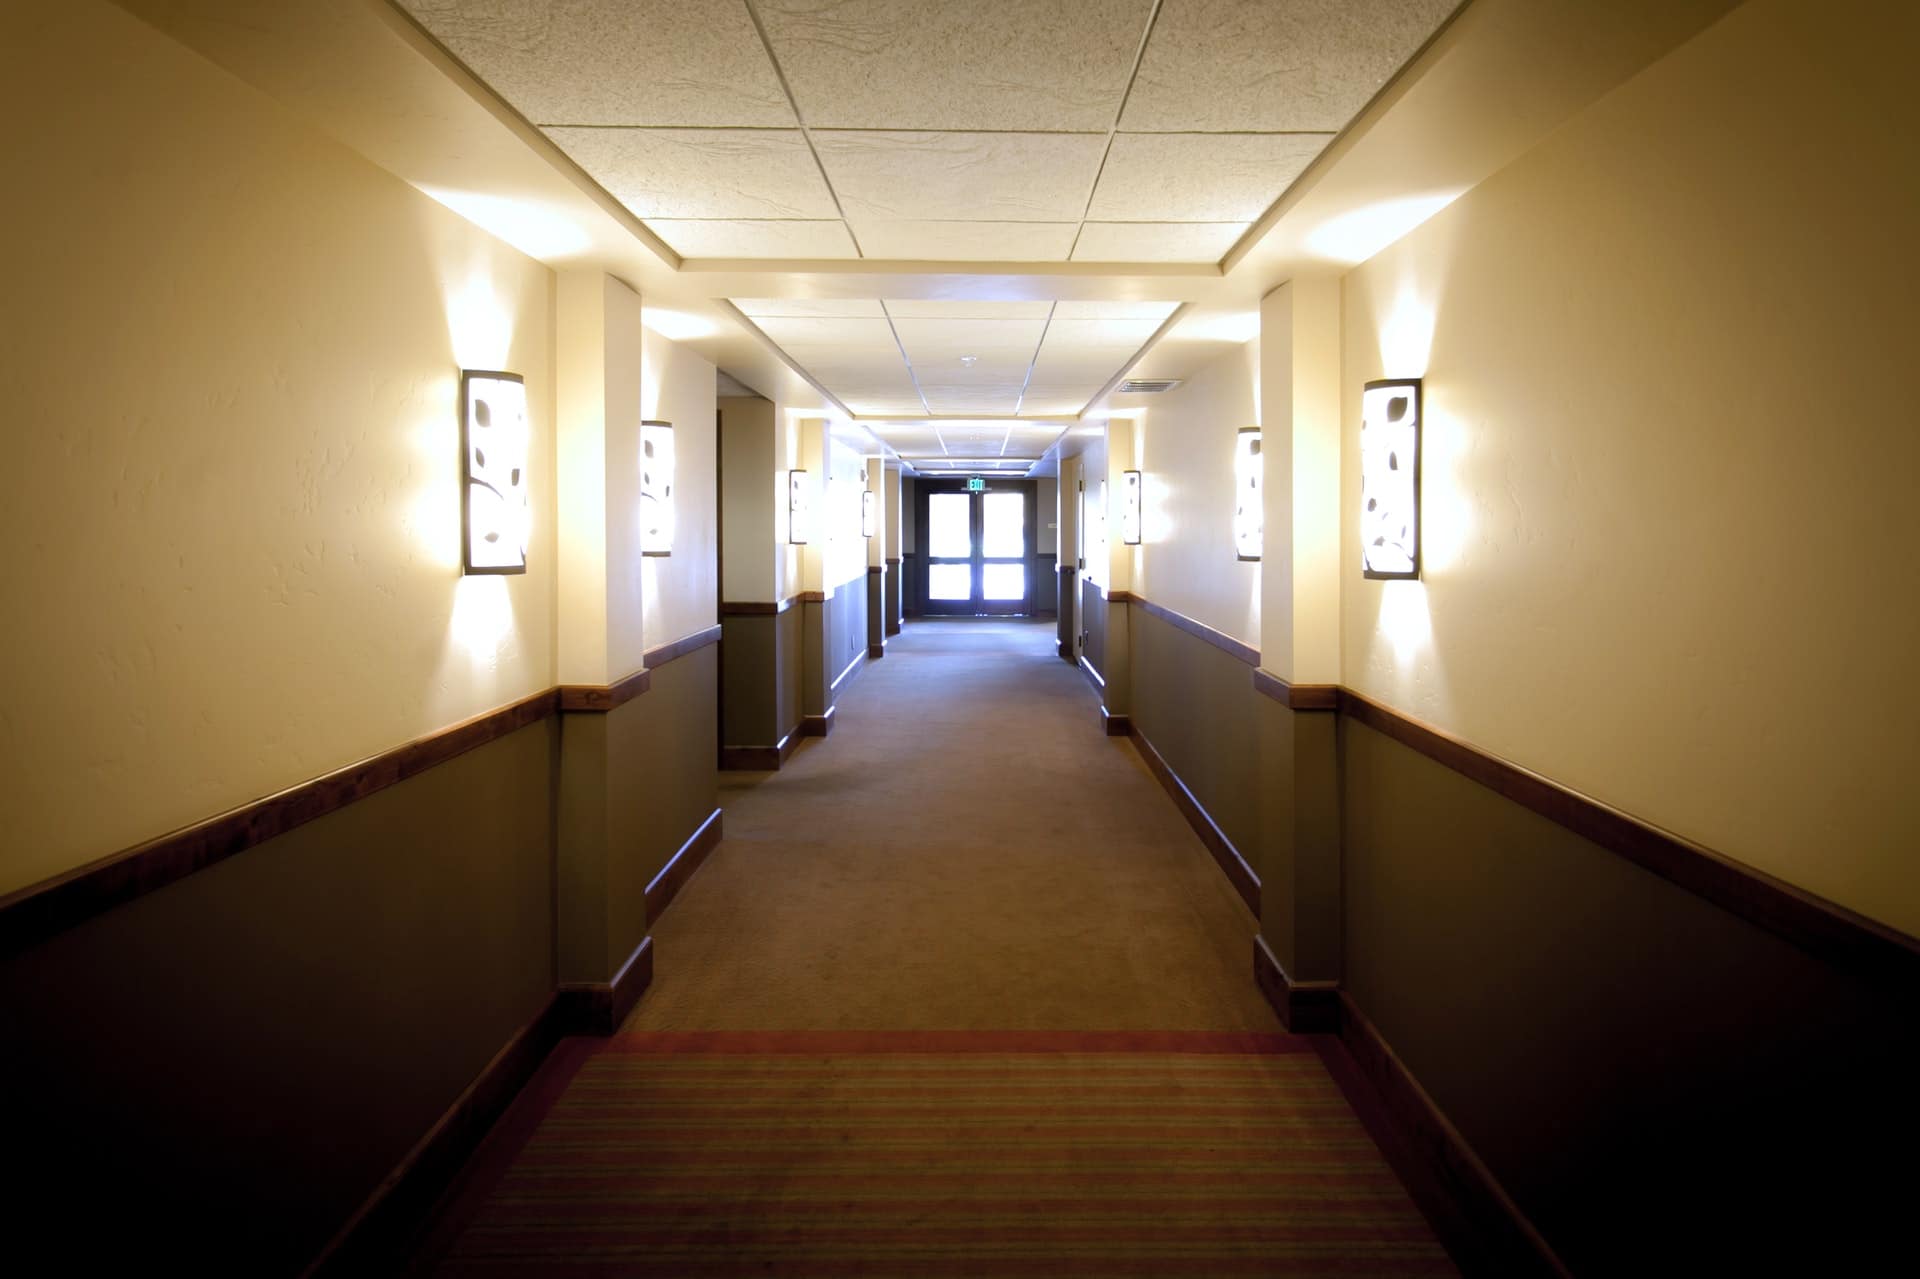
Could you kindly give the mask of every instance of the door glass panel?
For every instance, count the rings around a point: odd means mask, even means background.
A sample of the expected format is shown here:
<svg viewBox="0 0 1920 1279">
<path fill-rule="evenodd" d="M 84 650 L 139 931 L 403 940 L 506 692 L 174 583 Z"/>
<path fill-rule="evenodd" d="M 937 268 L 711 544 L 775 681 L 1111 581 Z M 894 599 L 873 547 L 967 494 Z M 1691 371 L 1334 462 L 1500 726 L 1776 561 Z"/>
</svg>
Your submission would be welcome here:
<svg viewBox="0 0 1920 1279">
<path fill-rule="evenodd" d="M 933 558 L 966 558 L 972 555 L 970 516 L 970 495 L 963 493 L 935 493 L 929 495 L 929 555 Z M 933 598 L 967 598 L 965 591 L 959 597 L 937 596 Z"/>
<path fill-rule="evenodd" d="M 989 600 L 1008 600 L 1023 599 L 1027 596 L 1026 577 L 1026 567 L 1024 563 L 989 563 L 983 566 L 983 598 Z"/>
<path fill-rule="evenodd" d="M 971 598 L 971 564 L 939 564 L 928 565 L 928 598 L 932 600 L 963 601 Z"/>
<path fill-rule="evenodd" d="M 983 500 L 983 555 L 988 558 L 1003 558 L 1022 557 L 1026 555 L 1024 518 L 1025 512 L 1024 494 L 1017 492 L 985 493 Z"/>
</svg>

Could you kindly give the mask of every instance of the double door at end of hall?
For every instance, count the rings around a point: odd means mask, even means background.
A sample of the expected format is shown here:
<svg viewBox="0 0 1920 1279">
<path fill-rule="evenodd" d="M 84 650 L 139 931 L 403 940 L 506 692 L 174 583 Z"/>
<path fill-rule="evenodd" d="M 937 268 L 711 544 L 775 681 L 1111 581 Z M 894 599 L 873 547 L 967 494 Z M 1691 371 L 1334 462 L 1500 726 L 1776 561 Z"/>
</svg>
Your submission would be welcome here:
<svg viewBox="0 0 1920 1279">
<path fill-rule="evenodd" d="M 925 535 L 927 560 L 925 612 L 932 615 L 1016 615 L 1029 613 L 1032 588 L 1029 573 L 1033 536 L 1031 495 L 1027 485 L 986 480 L 982 488 L 969 490 L 965 481 L 922 481 L 926 490 Z"/>
</svg>

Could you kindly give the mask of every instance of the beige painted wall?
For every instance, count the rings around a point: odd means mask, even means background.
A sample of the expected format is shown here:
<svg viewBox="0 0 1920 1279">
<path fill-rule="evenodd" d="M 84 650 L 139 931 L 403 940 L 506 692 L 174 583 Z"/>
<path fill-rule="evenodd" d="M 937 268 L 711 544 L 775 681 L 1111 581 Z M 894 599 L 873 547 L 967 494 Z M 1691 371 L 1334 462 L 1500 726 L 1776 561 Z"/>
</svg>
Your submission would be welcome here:
<svg viewBox="0 0 1920 1279">
<path fill-rule="evenodd" d="M 8 147 L 15 197 L 0 214 L 13 255 L 1 325 L 11 442 L 0 527 L 9 547 L 7 626 L 0 628 L 0 665 L 7 673 L 0 736 L 9 830 L 0 853 L 0 891 L 16 888 L 368 755 L 552 684 L 553 492 L 551 274 L 114 8 L 84 3 L 45 7 L 7 29 L 13 67 L 0 82 L 0 104 L 13 120 L 59 119 L 61 129 L 17 128 Z M 461 366 L 516 370 L 528 379 L 534 534 L 526 576 L 461 577 L 457 380 Z"/>
<path fill-rule="evenodd" d="M 634 500 L 623 509 L 622 525 L 631 542 L 634 576 L 645 599 L 644 648 L 665 644 L 714 625 L 718 616 L 718 579 L 716 537 L 718 514 L 715 366 L 691 350 L 649 329 L 644 332 L 641 401 L 642 416 L 674 422 L 675 468 L 675 531 L 672 555 L 663 557 L 640 557 L 638 505 L 638 428 L 623 437 L 618 450 L 609 449 L 608 464 L 632 483 Z"/>
<path fill-rule="evenodd" d="M 866 462 L 858 450 L 828 433 L 825 445 L 826 484 L 822 488 L 817 509 L 825 586 L 834 588 L 865 577 L 868 560 L 867 540 L 861 535 L 860 496 L 867 486 Z"/>
<path fill-rule="evenodd" d="M 1344 677 L 1350 685 L 1523 765 L 1911 933 L 1920 933 L 1919 689 L 1910 672 L 1920 641 L 1920 562 L 1905 548 L 1914 488 L 1913 410 L 1898 378 L 1920 346 L 1913 299 L 1920 282 L 1920 173 L 1912 151 L 1920 117 L 1899 63 L 1920 35 L 1912 6 L 1754 0 L 1601 101 L 1521 159 L 1348 277 L 1345 288 Z M 1425 581 L 1384 584 L 1361 580 L 1356 531 L 1359 386 L 1369 377 L 1426 375 Z"/>
<path fill-rule="evenodd" d="M 1179 389 L 1158 396 L 1140 425 L 1144 498 L 1140 571 L 1133 588 L 1152 602 L 1186 615 L 1257 648 L 1260 642 L 1261 563 L 1239 561 L 1233 541 L 1234 453 L 1238 429 L 1255 425 L 1260 343 L 1256 340 L 1229 348 L 1196 371 Z"/>
<path fill-rule="evenodd" d="M 768 497 L 769 477 L 773 470 L 776 408 L 768 399 L 757 397 L 719 397 L 717 404 L 725 422 L 720 445 L 723 482 L 724 554 L 721 589 L 723 598 L 730 602 L 773 601 L 776 558 L 784 558 L 777 541 L 775 503 Z"/>
</svg>

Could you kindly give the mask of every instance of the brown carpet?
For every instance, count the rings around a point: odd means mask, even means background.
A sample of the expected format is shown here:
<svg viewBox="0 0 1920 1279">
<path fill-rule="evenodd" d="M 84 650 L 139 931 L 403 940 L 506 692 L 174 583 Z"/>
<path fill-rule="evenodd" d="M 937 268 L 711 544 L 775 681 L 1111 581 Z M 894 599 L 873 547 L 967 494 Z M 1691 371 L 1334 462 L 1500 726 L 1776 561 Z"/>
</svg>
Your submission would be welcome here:
<svg viewBox="0 0 1920 1279">
<path fill-rule="evenodd" d="M 832 737 L 807 743 L 779 773 L 727 776 L 725 838 L 654 928 L 657 979 L 617 1037 L 568 1040 L 486 1143 L 419 1262 L 441 1274 L 1435 1275 L 1452 1267 L 1306 1039 L 1283 1034 L 1250 974 L 1254 921 L 1128 743 L 1102 735 L 1095 697 L 1078 671 L 1057 658 L 1050 625 L 961 621 L 914 624 L 844 692 Z"/>
<path fill-rule="evenodd" d="M 1096 697 L 1082 674 L 1057 656 L 1051 622 L 915 621 L 844 688 L 831 737 L 808 740 L 777 774 L 723 774 L 724 841 L 654 928 L 657 977 L 626 1029 L 1280 1029 L 1250 977 L 1254 921 L 1127 741 L 1102 736 Z"/>
</svg>

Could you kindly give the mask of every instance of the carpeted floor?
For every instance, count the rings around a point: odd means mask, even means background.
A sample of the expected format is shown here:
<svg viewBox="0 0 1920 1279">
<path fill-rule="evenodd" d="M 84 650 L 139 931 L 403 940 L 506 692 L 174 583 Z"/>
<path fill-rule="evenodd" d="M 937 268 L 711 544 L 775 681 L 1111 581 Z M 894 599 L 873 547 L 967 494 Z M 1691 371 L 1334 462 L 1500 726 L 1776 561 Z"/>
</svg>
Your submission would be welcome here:
<svg viewBox="0 0 1920 1279">
<path fill-rule="evenodd" d="M 1080 673 L 1057 658 L 1050 624 L 957 621 L 915 623 L 843 693 L 832 737 L 808 742 L 779 773 L 726 775 L 725 839 L 655 927 L 656 979 L 619 1036 L 567 1041 L 483 1148 L 421 1261 L 443 1274 L 1446 1275 L 1452 1267 L 1306 1039 L 1283 1034 L 1249 972 L 1254 921 L 1127 742 L 1102 736 L 1094 697 Z"/>
<path fill-rule="evenodd" d="M 808 740 L 777 774 L 723 774 L 724 841 L 655 927 L 656 981 L 628 1023 L 628 1029 L 1280 1029 L 1249 975 L 1255 923 L 1128 742 L 1102 736 L 1097 701 L 1084 676 L 1057 656 L 1051 623 L 982 620 L 913 622 L 844 689 L 831 737 Z"/>
</svg>

